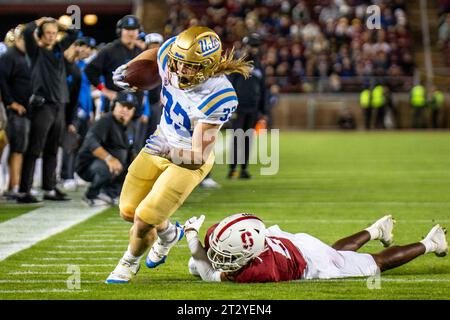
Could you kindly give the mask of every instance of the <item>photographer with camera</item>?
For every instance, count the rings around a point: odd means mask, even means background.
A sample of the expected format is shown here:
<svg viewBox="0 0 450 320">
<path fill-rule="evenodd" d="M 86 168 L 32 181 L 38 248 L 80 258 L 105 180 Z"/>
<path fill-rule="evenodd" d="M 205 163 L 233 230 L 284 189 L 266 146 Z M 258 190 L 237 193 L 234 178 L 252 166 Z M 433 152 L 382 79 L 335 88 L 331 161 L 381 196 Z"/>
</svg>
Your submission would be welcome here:
<svg viewBox="0 0 450 320">
<path fill-rule="evenodd" d="M 44 191 L 44 199 L 58 201 L 69 200 L 66 195 L 56 188 L 56 175 L 57 153 L 65 126 L 65 106 L 69 101 L 69 95 L 66 78 L 66 70 L 64 58 L 64 51 L 77 39 L 77 31 L 70 29 L 52 18 L 43 17 L 35 21 L 28 23 L 24 30 L 25 50 L 31 64 L 32 95 L 30 99 L 28 116 L 30 120 L 29 144 L 24 156 L 22 172 L 19 191 L 20 195 L 16 200 L 20 203 L 35 203 L 40 201 L 30 194 L 32 185 L 36 160 L 42 152 L 43 163 L 43 180 L 42 187 Z M 67 34 L 61 41 L 57 40 L 58 31 L 63 31 Z"/>
</svg>

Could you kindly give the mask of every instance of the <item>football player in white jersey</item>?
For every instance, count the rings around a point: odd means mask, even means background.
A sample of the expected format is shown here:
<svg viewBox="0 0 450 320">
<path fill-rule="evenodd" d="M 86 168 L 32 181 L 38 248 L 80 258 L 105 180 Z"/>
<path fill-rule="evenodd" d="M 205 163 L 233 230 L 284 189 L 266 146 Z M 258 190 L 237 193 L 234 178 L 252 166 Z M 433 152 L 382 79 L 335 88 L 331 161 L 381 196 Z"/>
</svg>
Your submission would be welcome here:
<svg viewBox="0 0 450 320">
<path fill-rule="evenodd" d="M 146 259 L 146 266 L 153 268 L 165 262 L 168 252 L 183 236 L 184 232 L 182 227 L 169 221 L 169 217 L 179 208 L 195 187 L 199 184 L 212 168 L 214 160 L 213 152 L 216 134 L 223 124 L 229 120 L 237 105 L 237 96 L 231 84 L 224 75 L 238 71 L 248 78 L 252 66 L 242 58 L 237 60 L 233 59 L 233 50 L 222 54 L 222 44 L 217 34 L 207 27 L 195 26 L 164 42 L 160 48 L 147 50 L 127 64 L 144 59 L 157 61 L 162 83 L 161 99 L 163 111 L 158 129 L 149 138 L 145 146 L 130 166 L 124 183 L 119 202 L 120 214 L 123 219 L 133 223 L 128 249 L 105 283 L 128 283 L 139 270 L 141 258 L 149 247 L 151 247 Z M 130 87 L 123 80 L 127 65 L 123 65 L 116 70 L 113 77 L 115 84 L 124 88 Z"/>
</svg>

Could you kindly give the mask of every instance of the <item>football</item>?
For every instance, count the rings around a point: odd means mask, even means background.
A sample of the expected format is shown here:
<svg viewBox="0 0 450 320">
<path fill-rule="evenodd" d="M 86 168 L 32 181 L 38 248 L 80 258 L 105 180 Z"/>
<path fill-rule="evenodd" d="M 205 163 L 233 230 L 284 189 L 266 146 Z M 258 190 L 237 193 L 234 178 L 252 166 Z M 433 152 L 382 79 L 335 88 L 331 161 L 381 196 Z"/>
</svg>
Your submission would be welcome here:
<svg viewBox="0 0 450 320">
<path fill-rule="evenodd" d="M 156 61 L 146 60 L 138 60 L 129 64 L 125 72 L 124 82 L 126 82 L 132 87 L 136 87 L 142 90 L 149 90 L 153 89 L 159 85 L 161 81 L 158 71 L 158 66 Z"/>
</svg>

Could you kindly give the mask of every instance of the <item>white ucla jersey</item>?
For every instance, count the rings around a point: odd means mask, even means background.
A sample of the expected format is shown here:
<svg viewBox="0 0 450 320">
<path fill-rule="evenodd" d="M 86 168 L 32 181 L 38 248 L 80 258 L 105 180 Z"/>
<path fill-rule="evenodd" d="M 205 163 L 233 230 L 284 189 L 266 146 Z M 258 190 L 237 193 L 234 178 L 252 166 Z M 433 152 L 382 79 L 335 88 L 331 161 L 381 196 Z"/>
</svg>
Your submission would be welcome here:
<svg viewBox="0 0 450 320">
<path fill-rule="evenodd" d="M 170 146 L 176 148 L 191 149 L 192 143 L 192 136 L 194 128 L 198 122 L 222 125 L 230 119 L 233 112 L 236 110 L 238 102 L 236 93 L 233 87 L 225 75 L 210 78 L 204 82 L 194 87 L 183 90 L 178 88 L 176 74 L 169 71 L 168 64 L 168 53 L 170 44 L 174 42 L 177 37 L 172 37 L 163 44 L 158 51 L 157 57 L 160 76 L 162 80 L 161 101 L 163 110 L 159 126 L 160 135 L 166 138 Z"/>
</svg>

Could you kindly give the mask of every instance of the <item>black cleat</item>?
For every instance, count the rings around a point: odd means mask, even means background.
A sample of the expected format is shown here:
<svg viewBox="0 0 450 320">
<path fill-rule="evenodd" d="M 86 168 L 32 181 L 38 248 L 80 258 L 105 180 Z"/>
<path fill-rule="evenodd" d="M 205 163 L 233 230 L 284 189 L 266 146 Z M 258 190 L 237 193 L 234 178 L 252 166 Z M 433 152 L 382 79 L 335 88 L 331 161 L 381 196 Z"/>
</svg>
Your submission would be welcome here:
<svg viewBox="0 0 450 320">
<path fill-rule="evenodd" d="M 18 195 L 16 199 L 17 203 L 24 204 L 33 204 L 42 203 L 42 201 L 37 199 L 37 198 L 32 195 L 28 193 Z"/>
<path fill-rule="evenodd" d="M 57 188 L 56 188 L 50 191 L 45 191 L 44 196 L 44 200 L 57 201 L 67 201 L 72 200 L 66 196 L 68 195 Z"/>
<path fill-rule="evenodd" d="M 251 176 L 247 170 L 242 170 L 240 173 L 240 174 L 239 178 L 242 179 L 251 179 Z"/>
</svg>

